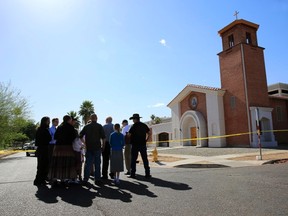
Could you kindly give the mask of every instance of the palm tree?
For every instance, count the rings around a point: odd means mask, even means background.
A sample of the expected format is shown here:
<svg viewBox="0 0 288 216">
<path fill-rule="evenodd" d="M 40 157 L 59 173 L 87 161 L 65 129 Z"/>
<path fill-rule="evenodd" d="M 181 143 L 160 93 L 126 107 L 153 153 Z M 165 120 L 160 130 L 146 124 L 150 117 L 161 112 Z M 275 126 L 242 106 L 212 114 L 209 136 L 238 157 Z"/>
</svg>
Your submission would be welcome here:
<svg viewBox="0 0 288 216">
<path fill-rule="evenodd" d="M 91 114 L 95 113 L 94 108 L 94 106 L 92 102 L 87 100 L 83 101 L 83 102 L 80 107 L 80 111 L 78 113 L 81 117 L 82 115 L 82 120 L 84 123 L 86 125 L 89 119 Z"/>
<path fill-rule="evenodd" d="M 160 124 L 162 121 L 160 117 L 155 117 L 154 122 L 156 124 Z"/>
<path fill-rule="evenodd" d="M 81 123 L 79 119 L 81 117 L 78 116 L 76 111 L 69 111 L 71 112 L 67 112 L 67 116 L 68 114 L 72 119 L 76 120 L 76 124 L 73 126 L 77 129 L 79 129 L 80 123 Z"/>
<path fill-rule="evenodd" d="M 149 117 L 151 118 L 151 123 L 152 125 L 156 124 L 160 124 L 162 122 L 161 118 L 156 116 L 153 114 Z"/>
</svg>

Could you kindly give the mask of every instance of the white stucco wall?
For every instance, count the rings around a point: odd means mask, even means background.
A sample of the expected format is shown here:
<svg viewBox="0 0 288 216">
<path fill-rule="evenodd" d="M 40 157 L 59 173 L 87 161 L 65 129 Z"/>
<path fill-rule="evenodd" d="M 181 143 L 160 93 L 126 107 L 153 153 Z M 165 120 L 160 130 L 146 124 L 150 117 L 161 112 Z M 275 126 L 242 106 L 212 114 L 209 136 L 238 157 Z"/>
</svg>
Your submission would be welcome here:
<svg viewBox="0 0 288 216">
<path fill-rule="evenodd" d="M 165 132 L 166 133 L 170 133 L 168 134 L 172 133 L 172 122 L 168 122 L 170 123 L 164 123 L 156 124 L 151 126 L 152 130 L 152 134 L 155 135 Z"/>
<path fill-rule="evenodd" d="M 268 120 L 267 123 L 270 125 L 266 125 L 266 129 L 265 127 L 264 129 L 262 125 L 262 130 L 267 130 L 267 132 L 263 132 L 261 136 L 260 135 L 260 139 L 262 147 L 275 147 L 278 145 L 276 141 L 275 142 L 275 137 L 272 131 L 273 131 L 273 125 L 272 112 L 273 108 L 261 107 L 250 107 L 251 122 L 252 126 L 252 131 L 254 132 L 252 135 L 252 140 L 251 147 L 258 147 L 258 137 L 257 133 L 255 133 L 257 130 L 256 119 L 257 121 L 256 109 L 258 109 L 258 112 L 259 120 L 261 120 L 264 118 Z M 267 137 L 269 137 L 268 141 L 267 138 Z"/>
<path fill-rule="evenodd" d="M 152 141 L 154 145 L 152 146 L 157 146 L 157 144 L 159 140 L 158 135 L 162 133 L 168 133 L 169 135 L 168 140 L 169 138 L 169 146 L 171 146 L 173 142 L 172 140 L 171 142 L 172 138 L 172 122 L 167 122 L 169 123 L 164 123 L 153 125 L 151 126 L 152 130 Z"/>
<path fill-rule="evenodd" d="M 181 139 L 180 123 L 179 125 L 180 119 L 180 107 L 179 103 L 175 104 L 171 107 L 171 114 L 172 120 L 171 124 L 172 136 L 172 140 L 174 140 L 177 142 L 172 142 L 170 143 L 170 147 L 177 146 L 181 145 L 180 144 L 180 143 L 176 141 Z"/>
<path fill-rule="evenodd" d="M 214 137 L 221 136 L 225 135 L 225 125 L 224 110 L 223 97 L 222 95 L 218 95 L 216 91 L 215 94 L 206 94 L 207 115 L 207 119 L 208 137 L 212 137 L 208 139 L 208 146 L 211 147 L 222 147 L 226 146 L 226 139 L 222 137 L 218 138 L 212 138 Z"/>
</svg>

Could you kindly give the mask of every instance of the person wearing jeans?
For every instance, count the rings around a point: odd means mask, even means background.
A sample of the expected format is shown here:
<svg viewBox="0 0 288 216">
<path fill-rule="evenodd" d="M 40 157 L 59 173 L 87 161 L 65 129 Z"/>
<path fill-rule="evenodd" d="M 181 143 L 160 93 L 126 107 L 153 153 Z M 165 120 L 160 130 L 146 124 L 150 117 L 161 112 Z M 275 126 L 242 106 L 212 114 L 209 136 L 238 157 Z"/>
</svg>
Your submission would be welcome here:
<svg viewBox="0 0 288 216">
<path fill-rule="evenodd" d="M 91 170 L 91 168 L 94 162 L 95 171 L 94 173 L 95 183 L 100 180 L 101 174 L 100 170 L 101 168 L 101 155 L 102 151 L 100 150 L 87 150 L 85 156 L 86 157 L 84 173 L 84 182 L 87 182 L 89 178 Z"/>
<path fill-rule="evenodd" d="M 102 158 L 103 162 L 102 167 L 102 179 L 106 180 L 107 178 L 108 180 L 108 170 L 110 158 L 110 152 L 111 148 L 110 146 L 109 139 L 110 135 L 114 132 L 114 126 L 112 123 L 112 117 L 107 117 L 106 119 L 106 123 L 103 127 L 103 128 L 105 135 L 106 138 L 105 143 L 105 147 L 102 152 Z M 110 172 L 109 174 L 112 179 L 114 178 L 114 174 Z"/>
<path fill-rule="evenodd" d="M 88 124 L 84 126 L 84 127 L 80 133 L 80 137 L 83 143 L 85 143 L 86 148 L 86 152 L 85 156 L 86 158 L 85 162 L 84 175 L 84 184 L 88 182 L 90 176 L 91 168 L 94 161 L 95 168 L 94 177 L 95 184 L 101 183 L 101 153 L 105 147 L 105 134 L 103 128 L 101 124 L 97 123 L 97 119 L 98 119 L 96 114 L 92 114 L 90 118 L 91 118 L 91 123 Z M 84 138 L 85 135 L 85 140 Z"/>
</svg>

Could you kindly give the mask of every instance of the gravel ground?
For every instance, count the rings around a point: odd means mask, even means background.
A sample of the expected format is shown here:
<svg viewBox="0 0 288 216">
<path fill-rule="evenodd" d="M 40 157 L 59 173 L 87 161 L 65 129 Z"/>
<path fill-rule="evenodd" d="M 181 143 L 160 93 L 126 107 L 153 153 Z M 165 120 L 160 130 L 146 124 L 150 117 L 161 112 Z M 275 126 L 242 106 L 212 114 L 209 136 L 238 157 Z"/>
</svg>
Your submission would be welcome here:
<svg viewBox="0 0 288 216">
<path fill-rule="evenodd" d="M 217 156 L 222 155 L 237 154 L 258 153 L 260 149 L 256 148 L 241 148 L 237 147 L 217 148 L 204 148 L 206 147 L 197 148 L 194 146 L 183 146 L 185 147 L 169 148 L 157 147 L 157 150 L 159 154 L 177 154 L 184 155 L 205 156 Z M 284 146 L 283 146 L 276 148 L 262 148 L 263 153 L 271 151 L 280 150 L 288 150 L 288 145 Z"/>
</svg>

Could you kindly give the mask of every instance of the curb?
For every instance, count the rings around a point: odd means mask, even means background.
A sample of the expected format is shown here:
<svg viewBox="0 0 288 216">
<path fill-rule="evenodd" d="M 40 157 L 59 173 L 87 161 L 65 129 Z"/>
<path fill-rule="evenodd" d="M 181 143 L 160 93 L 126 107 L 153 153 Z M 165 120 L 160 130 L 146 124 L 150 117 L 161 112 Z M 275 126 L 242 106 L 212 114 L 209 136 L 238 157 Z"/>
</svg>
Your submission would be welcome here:
<svg viewBox="0 0 288 216">
<path fill-rule="evenodd" d="M 13 154 L 18 153 L 16 152 L 12 152 L 10 153 L 4 154 L 0 154 L 0 159 Z"/>
<path fill-rule="evenodd" d="M 280 159 L 270 160 L 265 162 L 261 165 L 274 164 L 276 162 L 283 160 L 288 160 L 288 158 L 282 158 L 284 159 Z"/>
</svg>

